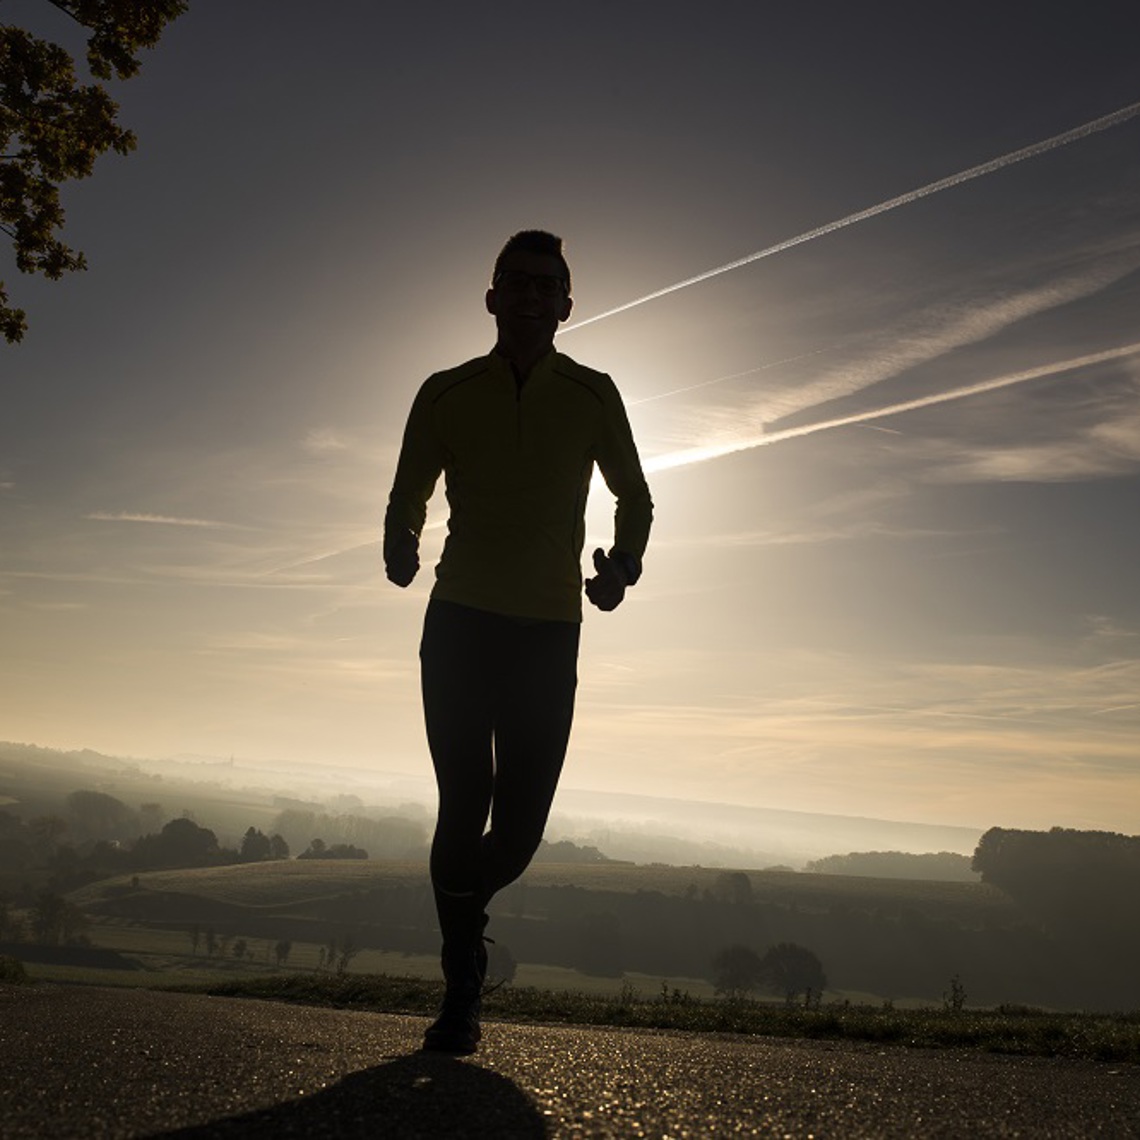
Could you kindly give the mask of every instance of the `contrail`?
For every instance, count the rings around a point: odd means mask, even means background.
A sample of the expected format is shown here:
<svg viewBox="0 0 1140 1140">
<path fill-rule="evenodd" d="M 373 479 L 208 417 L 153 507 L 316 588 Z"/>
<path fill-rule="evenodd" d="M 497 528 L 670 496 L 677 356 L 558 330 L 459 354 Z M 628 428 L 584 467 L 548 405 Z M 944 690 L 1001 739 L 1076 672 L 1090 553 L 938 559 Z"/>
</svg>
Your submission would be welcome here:
<svg viewBox="0 0 1140 1140">
<path fill-rule="evenodd" d="M 161 515 L 156 514 L 124 511 L 92 511 L 83 516 L 86 520 L 139 523 L 205 528 L 244 529 L 235 524 L 213 520 Z"/>
<path fill-rule="evenodd" d="M 764 364 L 741 372 L 716 377 L 628 402 L 626 407 L 633 407 L 736 379 L 756 374 L 818 355 L 831 350 L 832 346 L 825 347 Z"/>
<path fill-rule="evenodd" d="M 1006 154 L 783 241 L 742 258 L 709 270 L 565 327 L 560 333 L 568 333 L 678 291 L 859 222 L 1068 144 L 1125 122 L 1140 114 L 1140 102 L 1136 102 L 1109 114 L 1018 150 Z"/>
<path fill-rule="evenodd" d="M 651 473 L 686 466 L 746 450 L 835 428 L 862 423 L 944 403 L 1140 353 L 1140 341 L 1124 346 L 1016 372 L 943 392 L 898 403 L 885 407 L 727 442 L 696 447 L 655 457 L 644 463 L 645 473 Z"/>
</svg>

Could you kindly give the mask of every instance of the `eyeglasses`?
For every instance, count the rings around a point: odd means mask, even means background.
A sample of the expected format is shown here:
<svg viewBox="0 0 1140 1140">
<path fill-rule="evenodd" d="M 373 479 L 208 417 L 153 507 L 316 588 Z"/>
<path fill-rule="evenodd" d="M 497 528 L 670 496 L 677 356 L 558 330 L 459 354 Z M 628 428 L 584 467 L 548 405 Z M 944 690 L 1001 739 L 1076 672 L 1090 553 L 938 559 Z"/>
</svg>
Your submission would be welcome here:
<svg viewBox="0 0 1140 1140">
<path fill-rule="evenodd" d="M 568 295 L 568 285 L 565 279 L 554 275 L 532 274 L 519 270 L 508 270 L 502 272 L 493 278 L 492 286 L 511 292 L 520 293 L 525 291 L 532 285 L 539 296 L 549 298 Z"/>
</svg>

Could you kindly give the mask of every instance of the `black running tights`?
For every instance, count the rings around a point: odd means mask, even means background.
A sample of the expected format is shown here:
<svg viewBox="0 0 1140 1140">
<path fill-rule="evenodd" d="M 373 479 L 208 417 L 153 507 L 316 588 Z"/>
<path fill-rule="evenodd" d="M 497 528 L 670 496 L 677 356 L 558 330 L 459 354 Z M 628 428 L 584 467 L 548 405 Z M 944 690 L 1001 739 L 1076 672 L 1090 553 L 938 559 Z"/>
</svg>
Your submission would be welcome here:
<svg viewBox="0 0 1140 1140">
<path fill-rule="evenodd" d="M 435 599 L 428 604 L 420 652 L 423 701 L 427 734 L 439 791 L 439 807 L 431 854 L 432 885 L 448 895 L 476 896 L 483 907 L 494 893 L 520 876 L 540 844 L 565 755 L 573 714 L 580 624 L 557 621 L 527 622 Z"/>
</svg>

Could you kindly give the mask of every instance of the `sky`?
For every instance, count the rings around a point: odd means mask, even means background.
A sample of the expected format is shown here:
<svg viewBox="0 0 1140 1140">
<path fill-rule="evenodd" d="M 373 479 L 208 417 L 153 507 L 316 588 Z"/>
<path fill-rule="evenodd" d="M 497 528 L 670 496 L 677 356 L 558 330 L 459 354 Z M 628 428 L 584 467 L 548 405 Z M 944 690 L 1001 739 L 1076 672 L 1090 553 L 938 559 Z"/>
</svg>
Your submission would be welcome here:
<svg viewBox="0 0 1140 1140">
<path fill-rule="evenodd" d="M 130 81 L 113 89 L 140 147 L 65 190 L 66 240 L 86 253 L 90 269 L 55 284 L 17 274 L 5 245 L 0 274 L 31 324 L 22 346 L 0 346 L 0 739 L 154 759 L 186 754 L 424 774 L 429 766 L 418 701 L 417 638 L 447 515 L 438 490 L 424 539 L 425 570 L 407 592 L 383 580 L 378 535 L 407 409 L 425 376 L 490 350 L 494 329 L 482 301 L 494 255 L 510 232 L 540 226 L 563 235 L 574 276 L 575 312 L 557 347 L 619 383 L 650 479 L 657 515 L 643 578 L 618 611 L 585 613 L 577 717 L 563 782 L 571 788 L 966 826 L 1085 827 L 1136 833 L 1140 806 L 1140 126 L 1140 9 L 1119 3 L 1028 4 L 582 2 L 574 6 L 193 1 Z M 0 19 L 78 47 L 77 29 L 44 0 L 0 0 Z M 611 542 L 612 499 L 594 487 L 586 549 Z"/>
</svg>

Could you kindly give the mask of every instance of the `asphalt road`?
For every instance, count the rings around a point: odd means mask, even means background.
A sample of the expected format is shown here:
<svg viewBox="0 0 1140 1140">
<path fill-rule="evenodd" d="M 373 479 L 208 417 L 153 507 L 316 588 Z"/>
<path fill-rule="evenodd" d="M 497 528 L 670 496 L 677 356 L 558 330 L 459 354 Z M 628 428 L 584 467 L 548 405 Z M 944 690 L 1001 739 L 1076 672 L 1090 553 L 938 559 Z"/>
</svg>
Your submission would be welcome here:
<svg viewBox="0 0 1140 1140">
<path fill-rule="evenodd" d="M 582 1137 L 1107 1137 L 1140 1137 L 1140 1066 L 999 1057 L 970 1053 L 691 1034 L 489 1023 L 480 1053 L 462 1060 L 417 1053 L 425 1019 L 158 992 L 38 985 L 0 989 L 0 1137 L 95 1138 L 156 1136 L 313 1138 Z"/>
</svg>

